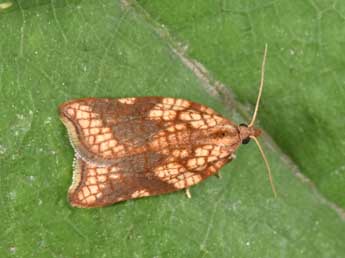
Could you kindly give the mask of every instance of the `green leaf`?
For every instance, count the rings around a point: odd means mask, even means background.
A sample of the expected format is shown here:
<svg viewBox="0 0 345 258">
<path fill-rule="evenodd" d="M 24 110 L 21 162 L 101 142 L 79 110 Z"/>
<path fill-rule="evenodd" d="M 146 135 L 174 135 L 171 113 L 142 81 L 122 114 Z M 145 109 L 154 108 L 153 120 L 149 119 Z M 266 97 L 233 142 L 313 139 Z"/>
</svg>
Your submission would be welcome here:
<svg viewBox="0 0 345 258">
<path fill-rule="evenodd" d="M 344 239 L 345 225 L 339 214 L 318 192 L 294 174 L 280 151 L 268 144 L 263 144 L 272 167 L 279 197 L 274 199 L 270 190 L 263 162 L 255 144 L 250 144 L 240 148 L 237 154 L 238 158 L 223 168 L 221 179 L 211 178 L 192 188 L 192 199 L 186 199 L 183 192 L 129 201 L 100 209 L 79 209 L 70 207 L 66 199 L 67 190 L 71 182 L 73 153 L 64 127 L 58 118 L 57 105 L 67 100 L 84 97 L 122 97 L 156 95 L 186 98 L 208 105 L 228 117 L 230 113 L 219 96 L 210 94 L 205 88 L 205 83 L 185 64 L 192 64 L 187 60 L 183 61 L 171 48 L 175 42 L 138 6 L 133 7 L 125 1 L 26 1 L 15 1 L 12 6 L 0 12 L 0 154 L 0 257 L 249 257 L 341 257 L 345 254 Z M 195 57 L 202 52 L 204 58 L 197 58 L 210 69 L 218 80 L 227 82 L 231 75 L 238 78 L 232 84 L 248 88 L 235 88 L 241 101 L 255 101 L 261 58 L 262 47 L 250 48 L 250 29 L 246 47 L 237 41 L 238 52 L 234 51 L 235 41 L 243 36 L 239 31 L 231 41 L 229 36 L 220 49 L 205 48 L 191 41 L 189 53 Z M 277 61 L 269 61 L 264 99 L 260 115 L 262 123 L 274 137 L 276 132 L 285 136 L 281 140 L 288 142 L 288 135 L 297 132 L 305 123 L 293 123 L 290 129 L 274 130 L 279 119 L 269 120 L 278 110 L 279 102 L 285 108 L 289 98 L 294 103 L 304 98 L 294 99 L 293 95 L 282 94 L 283 90 L 296 94 L 297 84 L 289 91 L 288 81 L 273 88 L 273 79 L 283 79 L 282 70 L 274 77 L 280 59 L 277 55 Z M 198 16 L 191 16 L 192 8 L 185 15 L 180 4 L 181 17 L 174 17 L 180 28 L 197 25 L 193 21 Z M 303 64 L 294 56 L 297 66 L 291 72 L 290 78 L 296 81 Z M 243 122 L 236 105 L 231 117 L 237 122 Z M 291 112 L 279 112 L 280 119 L 287 120 Z M 206 12 L 200 12 L 199 18 L 212 13 L 212 8 Z M 176 32 L 177 36 L 186 41 L 184 33 Z M 307 151 L 299 151 L 305 156 L 315 155 Z M 236 60 L 238 65 L 232 69 L 230 64 Z M 317 88 L 321 100 L 323 88 Z M 317 104 L 317 99 L 310 97 L 310 102 Z M 202 5 L 208 6 L 213 3 L 204 1 Z M 318 82 L 312 75 L 311 69 L 308 76 Z M 314 117 L 310 115 L 310 120 L 319 123 Z M 303 144 L 307 143 L 307 137 L 303 137 Z M 281 98 L 271 98 L 278 93 Z M 173 13 L 173 6 L 166 6 Z M 269 9 L 266 15 L 273 15 Z M 197 40 L 197 32 L 192 39 Z"/>
<path fill-rule="evenodd" d="M 260 112 L 260 123 L 270 134 L 283 151 L 297 164 L 303 173 L 311 179 L 326 198 L 345 208 L 344 190 L 345 186 L 345 142 L 344 138 L 345 96 L 344 52 L 345 22 L 343 14 L 345 10 L 345 3 L 341 2 L 284 0 L 280 1 L 258 1 L 208 0 L 184 1 L 178 4 L 170 0 L 155 1 L 139 0 L 150 16 L 166 26 L 173 36 L 187 46 L 189 56 L 200 62 L 218 79 L 232 88 L 241 102 L 254 104 L 257 92 L 256 86 L 259 80 L 259 69 L 265 42 L 269 45 L 267 71 L 263 101 Z"/>
</svg>

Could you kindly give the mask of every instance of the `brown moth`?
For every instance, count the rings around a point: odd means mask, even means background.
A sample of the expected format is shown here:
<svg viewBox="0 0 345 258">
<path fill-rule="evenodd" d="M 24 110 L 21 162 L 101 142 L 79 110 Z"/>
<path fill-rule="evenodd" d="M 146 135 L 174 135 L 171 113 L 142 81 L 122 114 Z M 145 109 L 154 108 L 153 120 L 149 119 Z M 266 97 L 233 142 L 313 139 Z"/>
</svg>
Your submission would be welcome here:
<svg viewBox="0 0 345 258">
<path fill-rule="evenodd" d="M 59 106 L 60 117 L 67 129 L 72 144 L 75 150 L 75 160 L 72 184 L 69 189 L 68 195 L 71 206 L 82 207 L 100 207 L 131 199 L 168 193 L 183 189 L 187 189 L 219 171 L 221 167 L 233 159 L 235 151 L 241 144 L 253 139 L 258 143 L 256 138 L 261 134 L 260 130 L 253 127 L 262 90 L 263 74 L 262 68 L 262 79 L 257 103 L 252 122 L 248 126 L 243 124 L 237 125 L 206 106 L 188 100 L 164 97 L 143 97 L 114 99 L 108 98 L 89 98 L 73 100 Z M 266 48 L 265 50 L 263 69 L 265 64 Z M 262 155 L 262 148 L 258 145 Z M 270 170 L 268 170 L 271 181 Z M 272 188 L 275 194 L 273 183 Z"/>
</svg>

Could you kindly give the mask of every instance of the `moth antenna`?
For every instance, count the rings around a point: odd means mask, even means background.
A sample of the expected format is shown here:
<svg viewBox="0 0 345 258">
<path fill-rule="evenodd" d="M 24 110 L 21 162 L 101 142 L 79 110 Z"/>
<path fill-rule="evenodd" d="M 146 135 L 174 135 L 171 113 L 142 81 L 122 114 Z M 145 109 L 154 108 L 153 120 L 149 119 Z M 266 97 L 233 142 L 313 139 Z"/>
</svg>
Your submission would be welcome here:
<svg viewBox="0 0 345 258">
<path fill-rule="evenodd" d="M 255 136 L 250 136 L 251 139 L 253 139 L 258 147 L 263 159 L 264 159 L 265 164 L 267 169 L 267 172 L 270 183 L 272 190 L 273 193 L 275 198 L 277 197 L 277 194 L 273 180 L 273 179 L 270 167 L 268 161 L 264 152 L 258 140 Z"/>
<path fill-rule="evenodd" d="M 257 99 L 255 108 L 252 119 L 248 126 L 248 127 L 252 127 L 254 125 L 256 118 L 260 101 L 262 93 L 264 81 L 265 70 L 266 58 L 267 54 L 267 50 L 268 46 L 266 42 L 265 46 L 263 58 L 261 69 L 261 77 L 260 82 L 259 91 Z"/>
</svg>

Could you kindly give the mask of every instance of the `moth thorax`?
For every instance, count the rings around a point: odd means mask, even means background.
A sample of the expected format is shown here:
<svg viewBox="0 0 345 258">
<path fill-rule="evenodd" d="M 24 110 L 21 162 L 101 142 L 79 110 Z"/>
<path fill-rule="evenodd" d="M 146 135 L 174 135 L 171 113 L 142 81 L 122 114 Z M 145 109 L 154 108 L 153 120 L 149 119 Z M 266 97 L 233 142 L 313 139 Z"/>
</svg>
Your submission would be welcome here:
<svg viewBox="0 0 345 258">
<path fill-rule="evenodd" d="M 239 137 L 237 129 L 235 126 L 220 126 L 218 127 L 212 128 L 208 130 L 206 130 L 194 131 L 194 142 L 200 143 L 200 144 L 225 145 L 232 145 L 236 144 L 239 140 Z"/>
</svg>

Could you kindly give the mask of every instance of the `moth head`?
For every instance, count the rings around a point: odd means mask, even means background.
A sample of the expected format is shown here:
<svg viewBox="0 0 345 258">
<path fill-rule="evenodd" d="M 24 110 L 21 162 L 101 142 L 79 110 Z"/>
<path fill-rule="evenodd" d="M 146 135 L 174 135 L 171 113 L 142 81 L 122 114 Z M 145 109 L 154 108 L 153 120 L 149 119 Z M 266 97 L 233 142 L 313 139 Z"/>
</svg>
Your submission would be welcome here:
<svg viewBox="0 0 345 258">
<path fill-rule="evenodd" d="M 261 135 L 261 130 L 252 126 L 250 127 L 246 124 L 240 124 L 239 127 L 240 137 L 242 144 L 248 144 L 252 136 L 257 137 Z"/>
<path fill-rule="evenodd" d="M 240 124 L 238 128 L 240 137 L 242 144 L 246 144 L 251 140 L 249 139 L 253 139 L 258 147 L 267 168 L 268 175 L 271 186 L 275 197 L 277 196 L 269 164 L 265 154 L 257 138 L 257 137 L 261 135 L 261 130 L 254 127 L 254 125 L 258 111 L 258 109 L 262 93 L 263 86 L 264 80 L 264 75 L 266 59 L 267 51 L 267 45 L 266 43 L 261 70 L 261 78 L 259 88 L 259 92 L 256 103 L 254 112 L 251 120 L 249 124 Z"/>
</svg>

